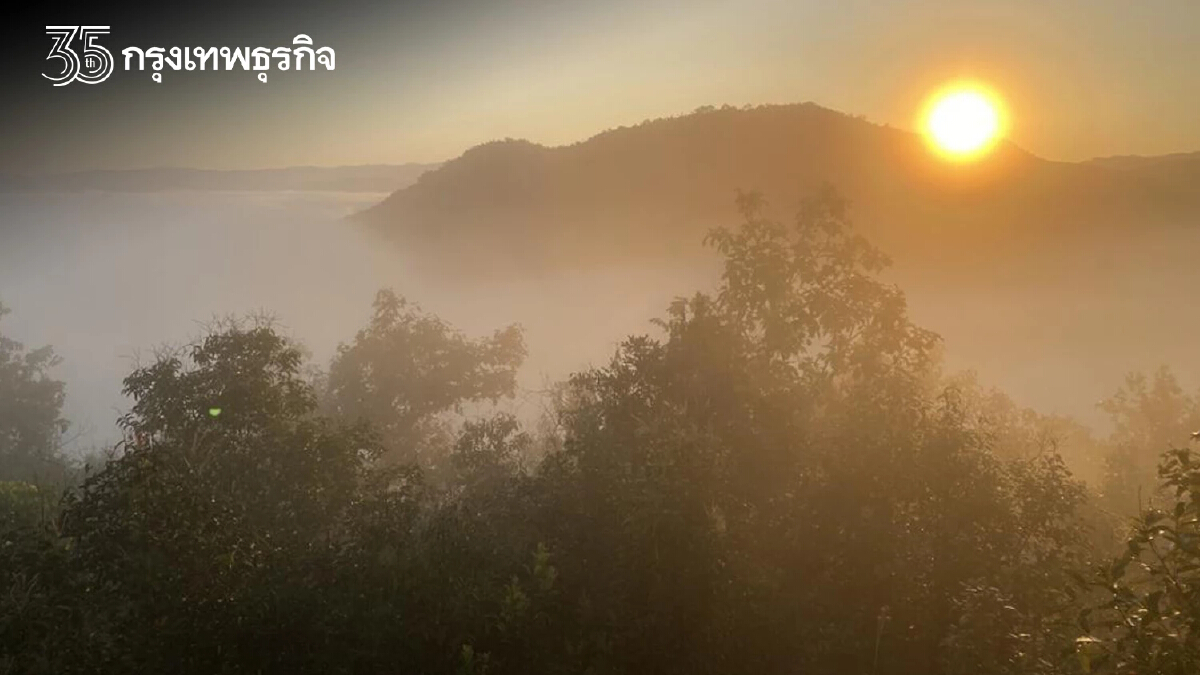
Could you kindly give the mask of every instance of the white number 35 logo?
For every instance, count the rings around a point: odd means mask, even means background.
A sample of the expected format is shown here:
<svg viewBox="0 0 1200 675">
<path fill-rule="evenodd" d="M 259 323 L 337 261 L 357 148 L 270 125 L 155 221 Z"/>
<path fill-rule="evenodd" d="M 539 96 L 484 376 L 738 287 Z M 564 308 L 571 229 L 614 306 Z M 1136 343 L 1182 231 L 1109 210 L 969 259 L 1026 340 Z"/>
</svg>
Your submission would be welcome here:
<svg viewBox="0 0 1200 675">
<path fill-rule="evenodd" d="M 110 26 L 46 26 L 47 34 L 54 40 L 47 60 L 61 67 L 50 66 L 56 74 L 42 74 L 56 86 L 62 86 L 77 80 L 86 84 L 95 84 L 106 80 L 112 73 L 114 66 L 114 58 L 109 50 L 95 43 L 98 36 L 108 34 Z M 77 35 L 82 47 L 81 53 L 77 54 L 71 46 Z"/>
</svg>

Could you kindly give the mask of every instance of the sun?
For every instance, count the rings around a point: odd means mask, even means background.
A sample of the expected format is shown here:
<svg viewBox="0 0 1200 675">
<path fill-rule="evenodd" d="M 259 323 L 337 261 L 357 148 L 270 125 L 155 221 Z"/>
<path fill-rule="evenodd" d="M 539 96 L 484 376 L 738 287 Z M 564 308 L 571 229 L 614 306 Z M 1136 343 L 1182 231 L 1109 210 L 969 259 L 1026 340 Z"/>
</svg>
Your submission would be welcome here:
<svg viewBox="0 0 1200 675">
<path fill-rule="evenodd" d="M 935 150 L 948 159 L 957 160 L 971 160 L 986 154 L 1002 136 L 1004 131 L 1004 113 L 998 97 L 983 87 L 972 84 L 957 84 L 944 88 L 932 97 L 924 112 L 921 126 L 926 136 Z"/>
</svg>

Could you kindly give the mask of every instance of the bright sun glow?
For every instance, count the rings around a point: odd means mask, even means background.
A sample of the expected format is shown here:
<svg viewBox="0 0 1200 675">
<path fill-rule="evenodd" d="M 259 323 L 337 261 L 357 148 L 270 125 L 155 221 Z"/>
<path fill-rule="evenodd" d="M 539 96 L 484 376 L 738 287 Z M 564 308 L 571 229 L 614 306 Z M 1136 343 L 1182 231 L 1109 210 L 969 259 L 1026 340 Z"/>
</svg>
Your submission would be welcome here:
<svg viewBox="0 0 1200 675">
<path fill-rule="evenodd" d="M 997 98 L 985 90 L 971 86 L 956 86 L 944 90 L 932 98 L 924 116 L 923 129 L 933 146 L 946 157 L 953 159 L 972 159 L 984 154 L 998 141 L 1003 132 L 1003 116 Z"/>
</svg>

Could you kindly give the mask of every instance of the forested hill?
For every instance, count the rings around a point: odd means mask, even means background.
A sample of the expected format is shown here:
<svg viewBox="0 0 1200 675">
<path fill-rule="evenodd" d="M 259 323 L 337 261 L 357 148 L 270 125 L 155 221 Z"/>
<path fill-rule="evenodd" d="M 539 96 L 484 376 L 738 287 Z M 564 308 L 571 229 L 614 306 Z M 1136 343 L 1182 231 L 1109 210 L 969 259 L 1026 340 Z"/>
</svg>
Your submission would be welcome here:
<svg viewBox="0 0 1200 675">
<path fill-rule="evenodd" d="M 931 154 L 920 135 L 806 103 L 748 108 L 702 108 L 691 114 L 610 130 L 573 145 L 551 148 L 511 138 L 475 147 L 358 216 L 361 221 L 408 248 L 430 246 L 454 253 L 445 260 L 470 261 L 470 269 L 513 263 L 548 265 L 617 262 L 640 256 L 676 256 L 695 247 L 710 226 L 736 221 L 733 198 L 738 190 L 761 191 L 782 215 L 823 182 L 832 184 L 854 204 L 857 224 L 903 264 L 950 257 L 974 268 L 976 257 L 994 258 L 1005 251 L 1020 255 L 1053 242 L 1071 241 L 1082 230 L 1092 237 L 1108 229 L 1194 221 L 1200 209 L 1196 161 L 1054 163 L 1006 143 L 985 160 L 970 165 L 949 163 Z"/>
</svg>

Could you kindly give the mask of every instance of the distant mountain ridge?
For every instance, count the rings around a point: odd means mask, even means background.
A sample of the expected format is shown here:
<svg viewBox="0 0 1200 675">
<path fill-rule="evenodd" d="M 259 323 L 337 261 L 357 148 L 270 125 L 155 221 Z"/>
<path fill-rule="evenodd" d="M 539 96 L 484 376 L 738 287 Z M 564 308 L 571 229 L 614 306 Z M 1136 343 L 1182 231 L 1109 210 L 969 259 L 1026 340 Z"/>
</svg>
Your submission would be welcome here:
<svg viewBox="0 0 1200 675">
<path fill-rule="evenodd" d="M 389 192 L 412 185 L 422 173 L 440 166 L 436 164 L 407 163 L 399 165 L 373 165 L 322 167 L 305 166 L 274 169 L 236 170 L 215 170 L 180 168 L 164 168 L 125 170 L 97 170 L 33 176 L 0 176 L 0 192 L 73 192 L 93 190 L 115 192 L 153 192 L 171 190 L 217 191 L 320 191 L 343 192 Z"/>
<path fill-rule="evenodd" d="M 873 240 L 910 265 L 970 266 L 1005 255 L 1022 256 L 1054 240 L 1060 244 L 1085 231 L 1092 237 L 1128 228 L 1191 221 L 1200 213 L 1200 184 L 1189 162 L 1056 162 L 1042 159 L 1006 142 L 978 163 L 956 164 L 937 158 L 919 135 L 807 103 L 746 108 L 703 108 L 691 114 L 610 130 L 575 144 L 552 148 L 513 139 L 478 145 L 354 217 L 371 230 L 410 249 L 430 250 L 432 260 L 461 266 L 469 273 L 523 265 L 575 266 L 643 257 L 678 257 L 694 249 L 710 227 L 737 223 L 733 200 L 738 190 L 760 191 L 787 218 L 801 198 L 828 182 L 852 201 L 856 221 Z"/>
<path fill-rule="evenodd" d="M 1195 152 L 1186 152 L 1147 156 L 1139 155 L 1122 155 L 1094 158 L 1088 162 L 1113 168 L 1132 169 L 1142 168 L 1153 165 L 1163 165 L 1200 164 L 1200 151 Z"/>
<path fill-rule="evenodd" d="M 1200 192 L 1200 152 L 1191 152 L 1152 156 L 1119 156 L 1094 159 L 1089 163 L 1137 175 L 1144 179 L 1172 186 L 1176 190 L 1193 193 Z"/>
</svg>

